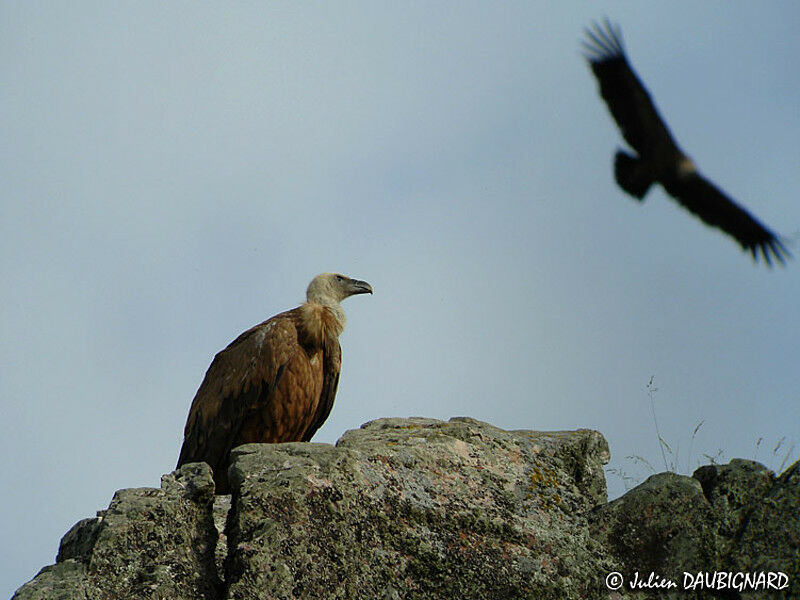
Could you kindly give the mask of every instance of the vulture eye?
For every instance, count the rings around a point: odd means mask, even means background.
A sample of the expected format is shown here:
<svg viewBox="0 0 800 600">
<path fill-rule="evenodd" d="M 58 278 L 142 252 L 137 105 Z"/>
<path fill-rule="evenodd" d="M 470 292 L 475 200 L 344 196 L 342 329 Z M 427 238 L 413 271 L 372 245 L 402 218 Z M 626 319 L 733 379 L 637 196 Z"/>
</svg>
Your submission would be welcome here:
<svg viewBox="0 0 800 600">
<path fill-rule="evenodd" d="M 345 278 L 341 275 L 337 275 L 336 277 L 337 281 L 343 281 L 344 279 Z"/>
</svg>

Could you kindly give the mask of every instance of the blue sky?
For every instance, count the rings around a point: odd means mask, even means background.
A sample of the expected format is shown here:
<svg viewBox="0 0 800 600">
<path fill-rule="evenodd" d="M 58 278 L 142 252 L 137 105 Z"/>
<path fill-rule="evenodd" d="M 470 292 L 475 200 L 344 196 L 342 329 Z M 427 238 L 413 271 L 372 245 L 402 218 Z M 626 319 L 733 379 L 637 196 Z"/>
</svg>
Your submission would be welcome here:
<svg viewBox="0 0 800 600">
<path fill-rule="evenodd" d="M 509 429 L 599 429 L 610 442 L 613 467 L 641 482 L 650 472 L 634 455 L 664 470 L 646 385 L 653 375 L 659 428 L 684 474 L 713 456 L 757 458 L 776 470 L 799 437 L 800 265 L 796 259 L 784 270 L 756 266 L 729 238 L 704 226 L 655 189 L 641 206 L 615 187 L 610 166 L 620 138 L 579 49 L 583 27 L 606 15 L 620 24 L 630 58 L 679 142 L 705 174 L 779 233 L 797 237 L 800 226 L 798 149 L 800 80 L 800 8 L 794 3 L 707 2 L 637 3 L 121 3 L 76 3 L 4 3 L 0 8 L 0 210 L 0 262 L 3 308 L 0 318 L 0 368 L 3 548 L 0 563 L 0 596 L 9 594 L 55 558 L 59 539 L 74 522 L 106 507 L 116 489 L 158 485 L 160 476 L 174 468 L 191 399 L 213 355 L 246 328 L 302 301 L 308 280 L 321 271 L 336 270 L 371 282 L 376 294 L 348 299 L 342 375 L 336 406 L 315 440 L 332 443 L 344 432 L 378 416 L 469 416 Z M 613 497 L 626 489 L 619 475 L 607 475 Z"/>
</svg>

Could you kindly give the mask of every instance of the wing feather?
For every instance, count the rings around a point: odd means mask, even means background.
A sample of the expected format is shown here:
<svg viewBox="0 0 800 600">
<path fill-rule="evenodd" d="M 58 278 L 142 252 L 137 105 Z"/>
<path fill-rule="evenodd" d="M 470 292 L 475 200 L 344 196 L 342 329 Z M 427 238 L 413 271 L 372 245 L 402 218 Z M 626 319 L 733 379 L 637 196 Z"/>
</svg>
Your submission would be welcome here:
<svg viewBox="0 0 800 600">
<path fill-rule="evenodd" d="M 302 441 L 310 441 L 316 432 L 328 418 L 335 400 L 339 379 L 341 364 L 341 347 L 337 340 L 332 340 L 324 348 L 322 389 L 320 395 L 319 402 L 310 424 L 302 437 Z"/>
<path fill-rule="evenodd" d="M 777 235 L 760 222 L 746 210 L 732 200 L 712 183 L 699 174 L 694 174 L 671 184 L 667 190 L 679 203 L 706 223 L 723 231 L 735 239 L 743 249 L 750 251 L 756 261 L 759 250 L 767 263 L 771 266 L 773 258 L 783 265 L 791 255 Z"/>
<path fill-rule="evenodd" d="M 677 147 L 668 128 L 658 112 L 647 90 L 635 73 L 626 56 L 619 31 L 606 19 L 603 27 L 595 23 L 591 29 L 585 29 L 587 38 L 582 42 L 592 70 L 600 85 L 600 93 L 628 144 L 641 155 L 646 156 L 653 154 L 656 148 L 668 145 L 671 149 Z"/>
<path fill-rule="evenodd" d="M 276 391 L 284 381 L 288 365 L 301 349 L 297 341 L 297 333 L 290 310 L 247 330 L 215 356 L 193 400 L 184 432 L 184 439 L 177 466 L 192 462 L 206 462 L 211 466 L 219 485 L 227 486 L 226 471 L 229 451 L 240 443 L 246 427 L 256 418 L 264 422 L 264 407 L 272 405 Z"/>
</svg>

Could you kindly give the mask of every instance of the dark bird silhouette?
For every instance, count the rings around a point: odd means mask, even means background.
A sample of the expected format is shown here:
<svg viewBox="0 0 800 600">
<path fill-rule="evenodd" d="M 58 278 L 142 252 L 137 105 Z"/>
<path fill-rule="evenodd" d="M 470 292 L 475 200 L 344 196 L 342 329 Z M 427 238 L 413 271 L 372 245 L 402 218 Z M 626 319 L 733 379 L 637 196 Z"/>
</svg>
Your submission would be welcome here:
<svg viewBox="0 0 800 600">
<path fill-rule="evenodd" d="M 622 189 L 641 202 L 653 183 L 660 183 L 669 195 L 708 225 L 718 228 L 732 237 L 758 261 L 759 251 L 769 266 L 774 258 L 783 265 L 791 254 L 775 234 L 699 173 L 691 159 L 680 149 L 660 116 L 647 91 L 633 70 L 625 54 L 619 29 L 606 20 L 604 28 L 595 23 L 591 29 L 586 29 L 586 38 L 583 43 L 590 66 L 599 83 L 600 93 L 626 141 L 636 153 L 636 155 L 620 150 L 616 153 L 614 167 L 615 179 Z"/>
<path fill-rule="evenodd" d="M 369 283 L 333 273 L 325 273 L 313 278 L 307 289 L 307 301 L 299 307 L 279 314 L 243 333 L 214 358 L 193 400 L 184 431 L 184 439 L 177 466 L 193 462 L 207 462 L 213 470 L 217 494 L 231 493 L 227 473 L 231 449 L 246 443 L 273 443 L 310 440 L 329 415 L 334 401 L 340 374 L 341 352 L 338 338 L 345 326 L 345 316 L 339 302 L 354 294 L 373 293 Z"/>
</svg>

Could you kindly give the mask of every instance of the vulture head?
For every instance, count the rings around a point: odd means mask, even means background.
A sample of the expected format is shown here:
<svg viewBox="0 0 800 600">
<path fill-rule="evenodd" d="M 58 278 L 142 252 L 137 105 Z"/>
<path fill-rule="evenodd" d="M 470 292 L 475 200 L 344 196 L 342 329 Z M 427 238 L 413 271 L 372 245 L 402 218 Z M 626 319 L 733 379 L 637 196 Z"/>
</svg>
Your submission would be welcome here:
<svg viewBox="0 0 800 600">
<path fill-rule="evenodd" d="M 353 279 L 337 273 L 324 273 L 317 276 L 310 282 L 306 293 L 307 301 L 325 305 L 336 304 L 352 295 L 368 293 L 372 294 L 373 290 L 369 283 L 361 280 Z"/>
<path fill-rule="evenodd" d="M 336 337 L 341 333 L 345 326 L 346 320 L 345 314 L 340 305 L 341 301 L 352 295 L 368 293 L 372 294 L 372 287 L 367 282 L 355 279 L 336 273 L 324 273 L 317 276 L 312 280 L 307 289 L 307 302 L 304 306 L 308 331 L 315 332 L 314 336 L 326 337 L 326 330 Z M 333 320 L 327 321 L 322 315 L 328 313 Z"/>
</svg>

